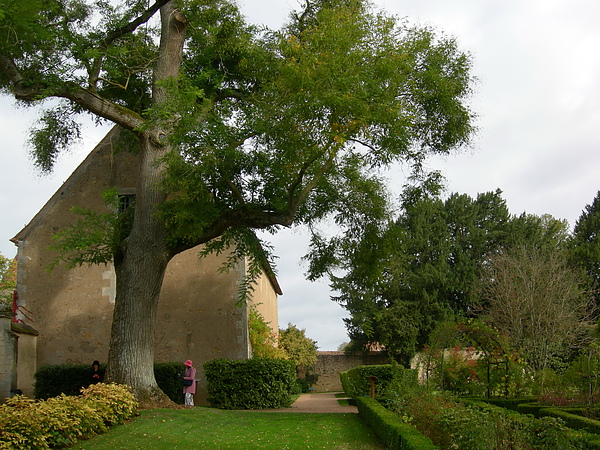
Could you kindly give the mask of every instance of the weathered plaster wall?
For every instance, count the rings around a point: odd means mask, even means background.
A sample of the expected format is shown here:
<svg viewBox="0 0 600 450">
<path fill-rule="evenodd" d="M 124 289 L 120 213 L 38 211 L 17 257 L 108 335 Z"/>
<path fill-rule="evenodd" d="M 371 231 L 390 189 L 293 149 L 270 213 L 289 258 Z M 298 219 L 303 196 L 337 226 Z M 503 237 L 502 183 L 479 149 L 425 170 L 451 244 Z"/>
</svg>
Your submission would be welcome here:
<svg viewBox="0 0 600 450">
<path fill-rule="evenodd" d="M 0 303 L 0 403 L 10 396 L 11 392 L 16 388 L 16 363 L 17 337 L 11 330 L 10 325 L 11 321 L 11 317 Z M 10 312 L 10 307 L 7 311 Z"/>
<path fill-rule="evenodd" d="M 86 266 L 70 269 L 61 264 L 50 273 L 45 269 L 55 256 L 48 248 L 52 235 L 75 220 L 70 210 L 74 206 L 84 206 L 99 210 L 104 207 L 101 194 L 106 188 L 116 186 L 120 192 L 133 193 L 135 157 L 125 154 L 114 154 L 109 135 L 105 142 L 96 149 L 24 230 L 14 238 L 19 247 L 19 303 L 32 312 L 33 325 L 40 333 L 37 342 L 37 365 L 65 363 L 90 364 L 95 359 L 105 362 L 107 358 L 115 293 L 115 275 L 112 265 Z M 197 248 L 179 254 L 169 263 L 162 289 L 157 317 L 155 357 L 156 362 L 192 360 L 204 385 L 201 369 L 203 362 L 216 358 L 243 359 L 249 356 L 246 306 L 236 306 L 236 293 L 245 268 L 243 263 L 235 269 L 225 273 L 218 273 L 217 269 L 225 261 L 226 255 L 199 258 Z M 262 304 L 275 330 L 278 326 L 276 302 L 277 298 L 266 278 L 259 281 L 254 301 Z M 31 381 L 24 376 L 20 388 L 26 391 Z"/>
</svg>

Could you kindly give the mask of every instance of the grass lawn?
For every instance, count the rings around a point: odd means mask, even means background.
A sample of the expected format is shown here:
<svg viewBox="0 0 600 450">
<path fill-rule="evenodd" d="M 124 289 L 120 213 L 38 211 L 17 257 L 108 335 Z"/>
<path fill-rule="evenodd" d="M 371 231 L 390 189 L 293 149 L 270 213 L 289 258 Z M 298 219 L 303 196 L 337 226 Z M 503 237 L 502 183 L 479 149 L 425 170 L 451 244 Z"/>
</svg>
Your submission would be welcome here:
<svg viewBox="0 0 600 450">
<path fill-rule="evenodd" d="M 365 423 L 355 414 L 324 414 L 274 413 L 250 411 L 230 411 L 198 407 L 193 409 L 176 410 L 162 409 L 143 411 L 140 416 L 129 423 L 114 427 L 107 433 L 88 441 L 82 441 L 71 449 L 132 449 L 253 449 L 383 449 L 375 435 Z"/>
</svg>

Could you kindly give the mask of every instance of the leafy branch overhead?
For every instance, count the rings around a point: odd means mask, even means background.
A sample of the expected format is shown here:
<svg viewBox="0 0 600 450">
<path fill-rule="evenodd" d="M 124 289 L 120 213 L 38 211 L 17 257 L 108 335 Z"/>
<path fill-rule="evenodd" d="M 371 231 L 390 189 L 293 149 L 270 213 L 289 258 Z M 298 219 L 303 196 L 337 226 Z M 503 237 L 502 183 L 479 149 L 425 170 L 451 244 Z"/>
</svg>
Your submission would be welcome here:
<svg viewBox="0 0 600 450">
<path fill-rule="evenodd" d="M 158 30 L 151 17 L 167 0 L 161 0 L 147 7 L 147 2 L 128 2 L 127 6 L 103 3 L 101 9 L 80 1 L 29 2 L 25 5 L 16 4 L 0 23 L 3 44 L 0 61 L 2 87 L 24 102 L 34 103 L 51 96 L 71 100 L 45 112 L 30 141 L 39 168 L 50 170 L 58 152 L 64 150 L 79 134 L 74 115 L 87 111 L 137 133 L 152 129 L 157 140 L 163 134 L 177 149 L 165 158 L 168 169 L 162 187 L 171 196 L 161 207 L 161 215 L 169 230 L 169 244 L 174 252 L 218 237 L 228 230 L 244 227 L 272 229 L 295 222 L 310 223 L 347 206 L 347 195 L 371 177 L 371 169 L 400 160 L 420 164 L 427 153 L 445 153 L 470 141 L 473 115 L 466 104 L 472 85 L 469 56 L 459 51 L 453 39 L 437 36 L 432 29 L 413 27 L 373 10 L 368 3 L 359 1 L 307 2 L 305 12 L 292 15 L 290 23 L 280 31 L 267 31 L 246 25 L 236 8 L 228 2 L 192 0 L 177 2 L 186 36 L 179 75 L 151 84 L 159 50 L 156 44 Z M 163 91 L 163 101 L 154 101 L 157 91 Z"/>
<path fill-rule="evenodd" d="M 136 200 L 130 223 L 120 224 L 111 216 L 104 216 L 106 227 L 95 220 L 101 217 L 84 210 L 83 221 L 94 227 L 99 243 L 82 234 L 83 243 L 64 235 L 71 263 L 113 261 L 117 283 L 107 378 L 132 386 L 139 394 L 156 400 L 160 394 L 152 374 L 153 320 L 167 263 L 178 253 L 208 242 L 210 250 L 237 248 L 234 258 L 262 258 L 254 229 L 276 232 L 279 227 L 302 223 L 313 229 L 320 220 L 332 218 L 355 234 L 361 220 L 383 220 L 388 212 L 386 188 L 377 171 L 397 163 L 408 163 L 418 171 L 428 154 L 444 154 L 469 143 L 474 115 L 467 106 L 473 83 L 470 56 L 459 50 L 454 40 L 423 27 L 413 27 L 376 9 L 366 0 L 308 0 L 279 32 L 248 25 L 233 2 L 226 0 L 129 0 L 122 2 L 79 0 L 4 0 L 0 7 L 0 91 L 13 95 L 22 104 L 36 106 L 53 99 L 30 139 L 34 157 L 42 170 L 50 170 L 58 154 L 78 137 L 79 114 L 91 114 L 96 120 L 116 123 L 121 135 L 133 133 L 137 142 L 116 149 L 137 154 Z M 133 371 L 130 361 L 140 361 Z"/>
</svg>

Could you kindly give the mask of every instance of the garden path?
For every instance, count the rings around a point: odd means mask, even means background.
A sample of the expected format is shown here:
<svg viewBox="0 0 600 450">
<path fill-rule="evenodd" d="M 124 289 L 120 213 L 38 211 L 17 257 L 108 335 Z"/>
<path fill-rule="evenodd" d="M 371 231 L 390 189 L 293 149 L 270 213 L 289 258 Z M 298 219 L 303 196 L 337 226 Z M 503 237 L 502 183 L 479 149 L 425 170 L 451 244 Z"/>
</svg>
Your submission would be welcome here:
<svg viewBox="0 0 600 450">
<path fill-rule="evenodd" d="M 336 397 L 336 393 L 325 392 L 323 393 L 310 393 L 300 395 L 296 401 L 288 408 L 265 410 L 261 410 L 267 412 L 273 412 L 286 413 L 290 412 L 295 413 L 351 413 L 358 414 L 357 406 L 345 405 L 340 405 L 338 400 L 343 400 Z"/>
</svg>

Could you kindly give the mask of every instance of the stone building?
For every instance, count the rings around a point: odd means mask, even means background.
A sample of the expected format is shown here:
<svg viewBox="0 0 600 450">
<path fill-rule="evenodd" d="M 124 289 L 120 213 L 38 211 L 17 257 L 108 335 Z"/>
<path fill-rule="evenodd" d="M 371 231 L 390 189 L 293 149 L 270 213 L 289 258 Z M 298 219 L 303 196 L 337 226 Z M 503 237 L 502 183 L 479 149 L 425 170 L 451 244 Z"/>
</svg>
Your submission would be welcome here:
<svg viewBox="0 0 600 450">
<path fill-rule="evenodd" d="M 125 152 L 116 152 L 114 144 L 118 133 L 112 129 L 24 229 L 11 240 L 18 246 L 18 273 L 17 277 L 19 304 L 29 310 L 33 321 L 31 325 L 39 332 L 34 347 L 19 348 L 18 362 L 20 378 L 18 386 L 27 396 L 33 393 L 33 374 L 41 365 L 65 363 L 91 364 L 93 360 L 107 361 L 108 350 L 115 293 L 115 272 L 111 265 L 84 266 L 72 269 L 60 265 L 51 271 L 47 269 L 56 254 L 48 248 L 54 233 L 77 220 L 70 208 L 83 205 L 98 211 L 105 207 L 101 193 L 111 186 L 125 199 L 135 194 L 136 156 Z M 169 263 L 161 293 L 155 337 L 155 362 L 192 360 L 196 368 L 201 369 L 203 363 L 214 358 L 243 359 L 251 356 L 248 328 L 248 306 L 236 305 L 236 295 L 246 271 L 246 263 L 240 263 L 235 269 L 225 273 L 217 272 L 227 255 L 200 258 L 197 248 L 179 254 Z M 250 303 L 255 305 L 274 331 L 278 332 L 277 297 L 282 293 L 276 279 L 265 272 L 258 281 Z M 204 381 L 199 370 L 200 390 L 198 401 L 202 401 Z"/>
</svg>

